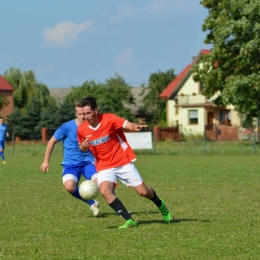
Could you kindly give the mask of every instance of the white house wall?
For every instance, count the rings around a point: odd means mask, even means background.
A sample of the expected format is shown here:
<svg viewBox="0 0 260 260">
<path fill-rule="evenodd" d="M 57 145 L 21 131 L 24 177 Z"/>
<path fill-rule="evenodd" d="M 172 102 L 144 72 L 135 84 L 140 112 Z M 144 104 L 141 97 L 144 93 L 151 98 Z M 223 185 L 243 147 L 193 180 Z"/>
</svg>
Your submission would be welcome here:
<svg viewBox="0 0 260 260">
<path fill-rule="evenodd" d="M 220 112 L 221 109 L 231 109 L 231 125 L 241 126 L 241 120 L 237 112 L 235 111 L 233 106 L 227 106 L 226 108 L 210 107 L 211 100 L 217 97 L 217 93 L 209 100 L 203 95 L 199 93 L 200 89 L 200 84 L 194 81 L 191 73 L 185 80 L 177 91 L 177 93 L 174 93 L 174 97 L 168 99 L 166 103 L 166 120 L 167 126 L 173 126 L 180 125 L 184 129 L 191 132 L 200 134 L 204 133 L 205 127 L 208 122 L 207 116 L 209 111 L 214 113 L 213 124 L 217 125 L 219 124 Z M 198 124 L 189 124 L 189 110 L 198 110 Z"/>
<path fill-rule="evenodd" d="M 178 94 L 191 95 L 193 94 L 191 93 L 198 93 L 198 83 L 193 81 L 192 75 L 189 75 L 185 82 L 182 86 L 182 87 L 178 92 Z"/>
<path fill-rule="evenodd" d="M 194 107 L 190 107 L 188 108 L 180 108 L 179 111 L 179 125 L 181 125 L 184 132 L 185 130 L 194 134 L 203 134 L 206 122 L 205 124 L 205 109 L 203 108 Z M 189 110 L 197 110 L 198 112 L 198 124 L 189 124 Z"/>
</svg>

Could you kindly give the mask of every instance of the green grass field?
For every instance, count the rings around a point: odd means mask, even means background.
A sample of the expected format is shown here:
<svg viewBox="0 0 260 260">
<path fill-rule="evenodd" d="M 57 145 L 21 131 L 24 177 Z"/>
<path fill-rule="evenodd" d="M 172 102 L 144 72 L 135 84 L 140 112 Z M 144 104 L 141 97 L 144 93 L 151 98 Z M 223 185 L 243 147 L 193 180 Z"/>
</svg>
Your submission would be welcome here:
<svg viewBox="0 0 260 260">
<path fill-rule="evenodd" d="M 175 218 L 170 224 L 163 223 L 159 213 L 153 203 L 136 195 L 133 190 L 125 187 L 120 183 L 116 192 L 136 221 L 140 224 L 138 228 L 119 230 L 118 226 L 124 223 L 123 219 L 115 214 L 100 195 L 96 199 L 100 202 L 103 216 L 98 218 L 93 217 L 87 205 L 75 199 L 64 190 L 61 180 L 61 166 L 62 150 L 60 146 L 55 150 L 51 160 L 51 170 L 45 175 L 39 170 L 44 154 L 45 146 L 36 144 L 28 146 L 16 145 L 13 157 L 11 145 L 6 147 L 6 165 L 0 164 L 0 259 L 55 259 L 60 260 L 69 259 L 73 260 L 82 259 L 192 259 L 260 259 L 260 164 L 259 155 L 223 154 L 200 155 L 192 154 L 138 154 L 136 165 L 147 184 L 155 188 L 159 196 L 163 198 Z"/>
</svg>

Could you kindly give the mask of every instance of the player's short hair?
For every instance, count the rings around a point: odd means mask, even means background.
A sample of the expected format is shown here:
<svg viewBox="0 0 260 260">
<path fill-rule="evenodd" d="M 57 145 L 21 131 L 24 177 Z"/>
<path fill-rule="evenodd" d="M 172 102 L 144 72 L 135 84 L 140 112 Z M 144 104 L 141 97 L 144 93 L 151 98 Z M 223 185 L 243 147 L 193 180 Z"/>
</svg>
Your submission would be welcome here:
<svg viewBox="0 0 260 260">
<path fill-rule="evenodd" d="M 80 107 L 81 107 L 81 101 L 75 101 L 75 108 Z"/>
<path fill-rule="evenodd" d="M 97 104 L 95 99 L 92 97 L 87 97 L 85 98 L 80 101 L 80 106 L 83 107 L 87 106 L 91 107 L 92 111 L 93 110 L 97 108 Z"/>
</svg>

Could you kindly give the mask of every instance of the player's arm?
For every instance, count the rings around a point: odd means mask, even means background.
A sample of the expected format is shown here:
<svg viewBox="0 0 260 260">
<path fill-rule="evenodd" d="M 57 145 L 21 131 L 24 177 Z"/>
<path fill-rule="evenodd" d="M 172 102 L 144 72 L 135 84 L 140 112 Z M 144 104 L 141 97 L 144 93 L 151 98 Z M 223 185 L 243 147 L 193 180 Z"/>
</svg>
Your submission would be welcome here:
<svg viewBox="0 0 260 260">
<path fill-rule="evenodd" d="M 81 143 L 79 141 L 79 149 L 83 152 L 87 152 L 89 149 L 89 144 L 88 139 L 83 139 Z"/>
<path fill-rule="evenodd" d="M 134 123 L 127 121 L 126 122 L 124 125 L 125 130 L 126 129 L 134 132 L 139 131 L 143 128 L 145 128 L 149 126 L 147 125 L 143 125 Z"/>
<path fill-rule="evenodd" d="M 49 167 L 49 162 L 51 154 L 55 145 L 58 141 L 56 140 L 54 136 L 52 136 L 48 143 L 46 148 L 45 155 L 43 162 L 40 168 L 41 171 L 45 173 L 49 171 L 50 165 Z"/>
<path fill-rule="evenodd" d="M 89 149 L 89 145 L 88 138 L 86 138 L 83 136 L 82 136 L 80 131 L 79 130 L 78 128 L 77 132 L 77 136 L 79 148 L 82 152 L 87 152 Z"/>
</svg>

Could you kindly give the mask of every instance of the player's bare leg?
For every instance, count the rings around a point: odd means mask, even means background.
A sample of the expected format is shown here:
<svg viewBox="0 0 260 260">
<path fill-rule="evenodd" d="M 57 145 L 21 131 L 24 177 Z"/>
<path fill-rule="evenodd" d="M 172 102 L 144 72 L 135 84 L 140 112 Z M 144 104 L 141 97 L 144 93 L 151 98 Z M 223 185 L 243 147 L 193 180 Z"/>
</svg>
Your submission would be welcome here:
<svg viewBox="0 0 260 260">
<path fill-rule="evenodd" d="M 99 206 L 99 202 L 95 200 L 85 200 L 81 197 L 79 193 L 79 189 L 78 185 L 73 179 L 69 179 L 63 183 L 65 189 L 74 197 L 80 200 L 85 202 L 86 203 L 90 206 L 90 209 L 95 217 L 99 215 L 100 213 Z"/>
<path fill-rule="evenodd" d="M 121 201 L 115 196 L 114 189 L 114 182 L 104 181 L 100 183 L 99 188 L 100 192 L 107 202 L 110 207 L 126 220 L 126 223 L 122 226 L 118 227 L 121 229 L 123 228 L 136 227 L 138 226 L 136 222 L 134 221 L 129 213 Z"/>
</svg>

